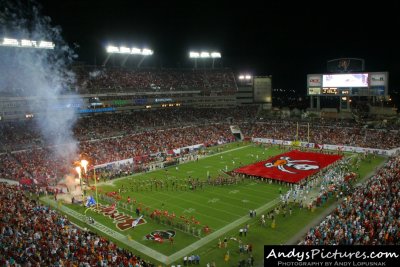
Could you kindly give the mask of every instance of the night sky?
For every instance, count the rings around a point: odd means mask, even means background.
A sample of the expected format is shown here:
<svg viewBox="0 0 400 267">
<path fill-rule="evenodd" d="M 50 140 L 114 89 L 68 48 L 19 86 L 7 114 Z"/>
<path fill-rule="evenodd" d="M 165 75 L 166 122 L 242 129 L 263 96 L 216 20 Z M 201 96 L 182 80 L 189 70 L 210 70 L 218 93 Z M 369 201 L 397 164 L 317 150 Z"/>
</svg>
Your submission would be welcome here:
<svg viewBox="0 0 400 267">
<path fill-rule="evenodd" d="M 231 68 L 237 73 L 248 72 L 254 75 L 273 75 L 273 88 L 289 88 L 305 93 L 307 73 L 326 73 L 326 60 L 342 57 L 357 57 L 365 59 L 366 71 L 389 71 L 389 89 L 400 91 L 400 79 L 398 73 L 400 69 L 400 18 L 392 10 L 400 10 L 397 2 L 374 1 L 370 4 L 365 1 L 353 5 L 350 1 L 320 1 L 316 2 L 296 1 L 207 1 L 186 1 L 182 2 L 166 1 L 134 1 L 40 0 L 43 7 L 42 13 L 52 18 L 54 25 L 60 25 L 63 30 L 63 37 L 71 46 L 75 44 L 79 45 L 75 50 L 80 60 L 90 64 L 101 64 L 105 58 L 105 46 L 111 44 L 143 47 L 147 46 L 155 51 L 151 59 L 146 60 L 146 65 L 160 67 L 192 67 L 193 63 L 188 58 L 188 50 L 216 50 L 221 52 L 223 59 L 218 64 Z"/>
</svg>

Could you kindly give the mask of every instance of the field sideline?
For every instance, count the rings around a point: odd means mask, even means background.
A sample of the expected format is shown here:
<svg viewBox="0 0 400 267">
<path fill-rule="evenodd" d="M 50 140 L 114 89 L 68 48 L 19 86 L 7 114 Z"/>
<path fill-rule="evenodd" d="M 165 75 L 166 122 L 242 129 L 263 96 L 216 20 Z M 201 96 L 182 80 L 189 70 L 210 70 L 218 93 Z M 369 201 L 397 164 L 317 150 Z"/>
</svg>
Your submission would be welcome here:
<svg viewBox="0 0 400 267">
<path fill-rule="evenodd" d="M 201 266 L 208 262 L 215 261 L 218 266 L 224 263 L 223 256 L 229 248 L 231 265 L 237 265 L 237 261 L 242 258 L 246 260 L 249 255 L 240 255 L 238 251 L 238 244 L 234 239 L 238 239 L 238 230 L 249 222 L 250 226 L 248 235 L 241 238 L 244 243 L 252 243 L 255 262 L 261 264 L 264 244 L 281 244 L 288 240 L 323 211 L 325 207 L 319 208 L 312 212 L 293 207 L 293 214 L 284 218 L 276 217 L 276 228 L 272 229 L 269 222 L 266 228 L 259 225 L 258 220 L 249 217 L 249 210 L 257 209 L 258 216 L 270 209 L 276 204 L 280 191 L 285 192 L 289 188 L 275 183 L 271 184 L 254 180 L 245 180 L 229 185 L 209 185 L 193 190 L 186 186 L 188 179 L 207 181 L 207 172 L 212 177 L 225 174 L 220 170 L 231 170 L 240 166 L 249 164 L 285 152 L 277 147 L 268 147 L 239 143 L 235 143 L 213 148 L 215 154 L 203 158 L 196 162 L 189 162 L 165 169 L 118 179 L 113 181 L 99 184 L 99 194 L 103 195 L 108 192 L 121 190 L 121 198 L 120 203 L 125 203 L 128 196 L 136 201 L 136 205 L 122 205 L 118 205 L 117 210 L 135 218 L 134 209 L 138 206 L 150 212 L 156 209 L 174 213 L 177 221 L 182 215 L 186 218 L 193 218 L 199 224 L 192 224 L 189 229 L 171 226 L 168 220 L 162 222 L 150 219 L 148 214 L 144 217 L 148 223 L 123 231 L 118 229 L 112 219 L 91 211 L 86 212 L 99 224 L 103 225 L 118 234 L 119 238 L 111 238 L 123 247 L 144 253 L 150 258 L 164 264 L 169 264 L 173 263 L 182 264 L 182 259 L 185 255 L 198 254 L 201 258 Z M 176 234 L 173 246 L 167 241 L 160 243 L 143 238 L 154 230 L 174 230 Z M 384 158 L 378 157 L 362 163 L 359 171 L 361 178 L 373 171 L 376 166 L 383 162 Z M 65 204 L 62 213 L 67 209 L 83 214 L 85 209 L 81 206 Z M 234 238 L 228 242 L 228 248 L 217 248 L 218 238 L 222 239 L 226 236 Z M 91 226 L 82 221 L 82 217 L 71 220 L 82 226 L 90 228 Z M 148 253 L 129 245 L 129 240 L 141 247 L 148 248 Z M 151 187 L 151 181 L 163 181 L 163 187 Z M 201 231 L 206 225 L 213 230 L 207 236 Z M 110 204 L 101 199 L 102 204 Z M 125 242 L 121 242 L 120 238 L 126 238 Z M 98 229 L 92 229 L 97 232 L 104 232 Z M 332 200 L 327 205 L 333 204 Z"/>
</svg>

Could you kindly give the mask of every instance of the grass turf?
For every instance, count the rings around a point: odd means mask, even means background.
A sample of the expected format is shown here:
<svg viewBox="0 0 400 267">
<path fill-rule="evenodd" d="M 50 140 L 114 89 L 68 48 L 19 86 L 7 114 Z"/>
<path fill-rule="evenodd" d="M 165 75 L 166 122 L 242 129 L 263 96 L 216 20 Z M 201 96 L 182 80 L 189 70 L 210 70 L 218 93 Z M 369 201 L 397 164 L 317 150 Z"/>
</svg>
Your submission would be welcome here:
<svg viewBox="0 0 400 267">
<path fill-rule="evenodd" d="M 287 188 L 278 184 L 272 184 L 250 180 L 246 180 L 235 185 L 215 186 L 205 186 L 201 189 L 191 190 L 184 186 L 189 178 L 203 180 L 207 180 L 207 171 L 212 177 L 222 174 L 221 170 L 227 168 L 231 170 L 241 165 L 245 165 L 285 152 L 277 147 L 265 147 L 252 144 L 240 143 L 235 143 L 223 146 L 211 148 L 212 153 L 218 153 L 195 162 L 191 162 L 179 165 L 178 170 L 174 167 L 148 173 L 136 175 L 113 181 L 113 186 L 105 184 L 98 187 L 101 194 L 112 191 L 118 191 L 119 187 L 126 190 L 121 194 L 122 198 L 121 202 L 125 202 L 128 196 L 140 203 L 143 208 L 168 210 L 169 213 L 174 212 L 177 218 L 181 215 L 188 217 L 192 216 L 201 223 L 197 228 L 207 225 L 214 231 L 244 216 L 248 216 L 249 209 L 255 209 L 271 201 L 279 196 L 279 187 L 284 192 Z M 317 208 L 314 212 L 293 208 L 293 214 L 284 218 L 280 215 L 276 219 L 276 228 L 272 229 L 269 222 L 268 227 L 262 227 L 256 219 L 249 220 L 250 228 L 249 233 L 246 237 L 242 237 L 243 242 L 252 244 L 256 266 L 262 264 L 263 250 L 263 244 L 282 244 L 296 234 L 306 225 L 318 216 L 333 201 L 329 201 L 324 207 Z M 169 226 L 160 224 L 147 218 L 147 223 L 138 227 L 124 231 L 117 229 L 111 219 L 90 211 L 88 213 L 97 221 L 112 229 L 130 236 L 135 240 L 166 255 L 170 255 L 200 239 L 175 228 L 176 234 L 172 247 L 167 241 L 163 244 L 143 239 L 145 235 L 155 230 L 164 230 L 173 229 Z M 248 255 L 239 255 L 237 241 L 229 240 L 230 263 L 225 263 L 223 259 L 226 249 L 217 248 L 218 238 L 193 252 L 201 256 L 201 263 L 215 261 L 217 265 L 236 265 L 239 259 L 248 257 Z M 160 180 L 170 184 L 174 181 L 183 185 L 177 190 L 154 188 L 150 191 L 148 180 Z M 371 172 L 384 159 L 380 158 L 371 159 L 371 163 L 369 160 L 363 161 L 358 171 L 362 177 Z M 244 226 L 240 224 L 237 228 L 219 237 L 223 240 L 225 236 L 238 238 L 238 230 Z M 83 213 L 84 208 L 76 205 L 67 205 L 73 209 Z M 118 211 L 133 215 L 131 211 L 118 206 Z M 182 263 L 181 259 L 176 263 Z"/>
</svg>

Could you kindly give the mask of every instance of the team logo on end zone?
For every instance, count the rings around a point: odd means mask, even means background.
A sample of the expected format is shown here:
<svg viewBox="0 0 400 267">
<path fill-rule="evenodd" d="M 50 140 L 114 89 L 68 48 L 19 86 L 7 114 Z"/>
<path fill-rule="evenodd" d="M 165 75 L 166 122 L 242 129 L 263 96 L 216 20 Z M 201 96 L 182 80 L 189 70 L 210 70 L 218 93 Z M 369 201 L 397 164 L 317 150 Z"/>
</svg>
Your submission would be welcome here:
<svg viewBox="0 0 400 267">
<path fill-rule="evenodd" d="M 293 168 L 297 170 L 306 170 L 304 171 L 319 169 L 318 165 L 307 164 L 310 163 L 315 163 L 315 161 L 305 160 L 293 160 L 289 157 L 280 157 L 280 158 L 271 162 L 265 164 L 265 167 L 270 168 L 276 167 L 280 171 L 289 173 L 296 174 L 296 172 L 290 171 L 285 168 L 285 167 L 289 167 Z"/>
<path fill-rule="evenodd" d="M 144 237 L 148 240 L 165 239 L 169 239 L 170 237 L 174 237 L 176 233 L 175 231 L 171 230 L 156 230 L 154 231 L 153 231 L 149 234 L 148 234 Z"/>
</svg>

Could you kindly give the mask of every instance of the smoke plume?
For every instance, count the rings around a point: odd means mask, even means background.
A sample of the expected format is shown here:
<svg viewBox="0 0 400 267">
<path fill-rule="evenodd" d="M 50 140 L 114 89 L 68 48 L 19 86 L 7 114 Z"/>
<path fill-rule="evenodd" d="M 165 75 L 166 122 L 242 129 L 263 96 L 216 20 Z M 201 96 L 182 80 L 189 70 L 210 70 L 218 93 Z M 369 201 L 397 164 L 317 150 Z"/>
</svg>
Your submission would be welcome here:
<svg viewBox="0 0 400 267">
<path fill-rule="evenodd" d="M 32 48 L 0 47 L 0 94 L 11 96 L 30 96 L 24 111 L 36 114 L 34 119 L 45 143 L 50 146 L 56 157 L 69 161 L 73 159 L 77 152 L 77 144 L 72 131 L 73 126 L 77 119 L 77 114 L 73 108 L 68 108 L 65 101 L 59 97 L 68 93 L 72 98 L 75 90 L 75 76 L 69 67 L 76 55 L 61 36 L 61 27 L 53 26 L 50 18 L 41 14 L 41 9 L 38 3 L 32 0 L 15 0 L 11 1 L 0 0 L 0 43 L 4 37 L 8 38 L 52 41 L 55 45 L 54 50 Z"/>
</svg>

